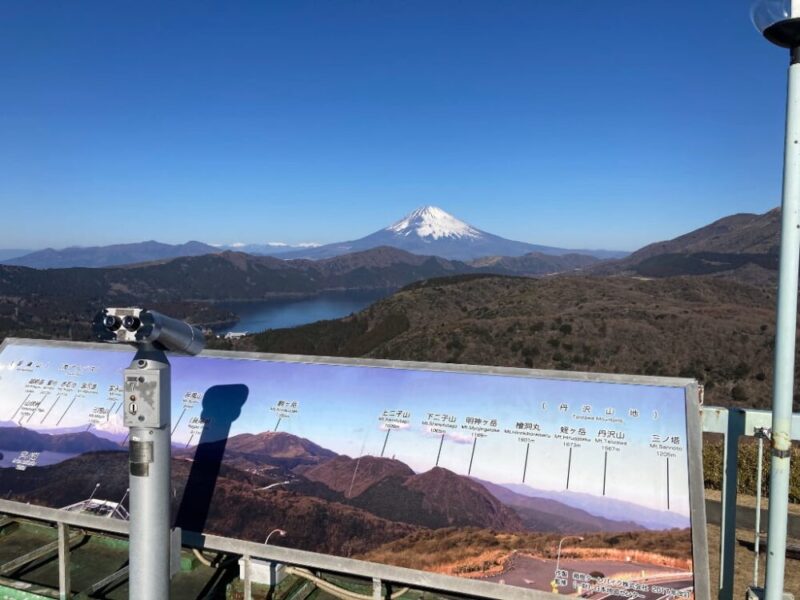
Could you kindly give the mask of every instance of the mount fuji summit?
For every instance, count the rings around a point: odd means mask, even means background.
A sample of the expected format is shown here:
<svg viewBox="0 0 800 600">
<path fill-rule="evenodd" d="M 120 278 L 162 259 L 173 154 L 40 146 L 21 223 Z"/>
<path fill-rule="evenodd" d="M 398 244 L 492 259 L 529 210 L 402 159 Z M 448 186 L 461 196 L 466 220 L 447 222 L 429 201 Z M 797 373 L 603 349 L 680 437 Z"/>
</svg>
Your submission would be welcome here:
<svg viewBox="0 0 800 600">
<path fill-rule="evenodd" d="M 478 229 L 435 206 L 425 206 L 415 210 L 400 220 L 385 228 L 357 240 L 335 243 L 307 249 L 280 253 L 280 258 L 301 258 L 322 259 L 383 246 L 389 246 L 419 255 L 432 255 L 453 260 L 471 260 L 482 257 L 493 256 L 517 257 L 534 252 L 552 255 L 562 255 L 572 253 L 586 254 L 600 258 L 612 258 L 627 254 L 610 251 L 572 250 L 545 246 L 510 240 Z"/>
</svg>

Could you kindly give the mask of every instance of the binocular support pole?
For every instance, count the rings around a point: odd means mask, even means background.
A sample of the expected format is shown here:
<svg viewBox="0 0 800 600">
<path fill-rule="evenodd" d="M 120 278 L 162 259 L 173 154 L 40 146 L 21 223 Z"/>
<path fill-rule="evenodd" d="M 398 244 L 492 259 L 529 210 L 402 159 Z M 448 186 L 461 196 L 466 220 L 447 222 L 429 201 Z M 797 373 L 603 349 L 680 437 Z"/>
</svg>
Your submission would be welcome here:
<svg viewBox="0 0 800 600">
<path fill-rule="evenodd" d="M 170 583 L 170 537 L 171 519 L 170 500 L 171 472 L 170 391 L 171 369 L 165 353 L 151 345 L 141 345 L 129 368 L 124 371 L 125 424 L 129 427 L 130 530 L 129 539 L 129 598 L 168 599 Z"/>
</svg>

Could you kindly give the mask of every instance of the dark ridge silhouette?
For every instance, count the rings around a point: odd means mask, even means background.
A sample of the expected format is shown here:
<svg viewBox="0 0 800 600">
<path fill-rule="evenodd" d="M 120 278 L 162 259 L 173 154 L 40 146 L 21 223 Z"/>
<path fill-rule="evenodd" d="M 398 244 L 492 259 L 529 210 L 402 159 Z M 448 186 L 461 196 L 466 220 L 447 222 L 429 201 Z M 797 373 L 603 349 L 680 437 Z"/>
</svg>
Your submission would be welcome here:
<svg viewBox="0 0 800 600">
<path fill-rule="evenodd" d="M 112 450 L 126 450 L 118 444 L 105 438 L 99 437 L 89 432 L 79 432 L 55 434 L 42 433 L 20 426 L 12 426 L 8 427 L 0 427 L 0 448 L 11 451 L 18 451 L 23 450 L 36 452 L 47 451 L 78 454 L 91 451 Z"/>
</svg>

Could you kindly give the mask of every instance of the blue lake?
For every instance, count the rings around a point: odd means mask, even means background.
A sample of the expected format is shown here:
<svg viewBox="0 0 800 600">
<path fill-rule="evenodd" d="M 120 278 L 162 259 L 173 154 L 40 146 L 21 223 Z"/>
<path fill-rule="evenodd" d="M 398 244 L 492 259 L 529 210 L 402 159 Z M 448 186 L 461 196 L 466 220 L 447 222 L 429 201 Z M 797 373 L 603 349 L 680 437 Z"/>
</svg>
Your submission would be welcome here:
<svg viewBox="0 0 800 600">
<path fill-rule="evenodd" d="M 287 299 L 251 302 L 226 303 L 221 306 L 237 314 L 240 318 L 239 322 L 229 327 L 215 329 L 215 333 L 222 335 L 228 332 L 246 332 L 253 333 L 271 329 L 292 327 L 321 320 L 336 319 L 360 311 L 376 301 L 389 295 L 393 290 L 383 290 L 364 292 L 330 292 L 309 298 L 297 299 Z"/>
</svg>

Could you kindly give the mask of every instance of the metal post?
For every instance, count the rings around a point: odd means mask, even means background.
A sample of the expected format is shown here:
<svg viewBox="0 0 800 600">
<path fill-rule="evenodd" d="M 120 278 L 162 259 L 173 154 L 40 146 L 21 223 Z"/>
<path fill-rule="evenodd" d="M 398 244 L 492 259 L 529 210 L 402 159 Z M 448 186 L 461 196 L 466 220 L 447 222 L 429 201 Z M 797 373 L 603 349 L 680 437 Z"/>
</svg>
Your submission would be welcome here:
<svg viewBox="0 0 800 600">
<path fill-rule="evenodd" d="M 67 600 L 72 597 L 71 590 L 70 565 L 70 550 L 69 529 L 66 524 L 60 522 L 57 524 L 58 530 L 58 547 L 59 569 L 59 596 L 60 600 Z"/>
<path fill-rule="evenodd" d="M 125 372 L 125 420 L 130 428 L 130 540 L 130 598 L 169 598 L 170 576 L 170 474 L 170 367 L 164 352 L 144 345 L 138 351 L 131 365 Z"/>
<path fill-rule="evenodd" d="M 719 598 L 733 598 L 735 572 L 736 530 L 736 513 L 738 486 L 738 460 L 740 439 L 744 432 L 744 424 L 745 420 L 743 411 L 731 409 L 727 414 L 727 424 L 724 441 L 723 468 L 723 479 L 721 505 L 720 540 Z"/>
<path fill-rule="evenodd" d="M 775 352 L 771 469 L 765 600 L 780 600 L 783 594 L 788 513 L 789 474 L 791 446 L 791 426 L 794 380 L 798 276 L 798 265 L 800 256 L 800 49 L 792 48 L 788 78 L 787 108 L 783 184 L 782 215 Z M 792 4 L 793 12 L 800 3 L 796 0 Z"/>
<path fill-rule="evenodd" d="M 244 580 L 243 584 L 244 588 L 243 596 L 244 594 L 244 600 L 252 600 L 252 596 L 251 565 L 251 558 L 249 554 L 245 554 L 243 557 L 243 562 Z"/>
<path fill-rule="evenodd" d="M 565 536 L 559 541 L 557 553 L 557 558 L 555 570 L 558 571 L 560 566 L 560 558 L 562 547 L 563 541 L 570 539 L 576 539 L 580 541 L 584 541 L 584 538 L 580 536 L 571 535 L 569 536 Z"/>
<path fill-rule="evenodd" d="M 753 587 L 757 587 L 759 577 L 761 522 L 761 500 L 763 480 L 763 450 L 764 434 L 763 430 L 757 431 L 758 443 L 758 449 L 756 502 L 755 523 L 754 550 L 754 558 Z"/>
</svg>

